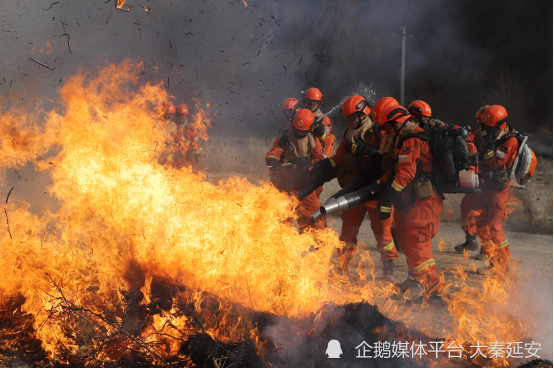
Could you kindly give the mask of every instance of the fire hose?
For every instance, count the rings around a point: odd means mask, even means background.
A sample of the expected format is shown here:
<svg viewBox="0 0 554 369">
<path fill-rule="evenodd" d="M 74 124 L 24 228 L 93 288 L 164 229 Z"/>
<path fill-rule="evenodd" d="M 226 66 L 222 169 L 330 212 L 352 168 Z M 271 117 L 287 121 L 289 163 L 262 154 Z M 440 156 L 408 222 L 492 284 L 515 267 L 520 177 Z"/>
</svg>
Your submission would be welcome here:
<svg viewBox="0 0 554 369">
<path fill-rule="evenodd" d="M 380 183 L 378 181 L 374 181 L 368 186 L 353 192 L 351 192 L 336 198 L 333 197 L 329 198 L 325 204 L 321 206 L 319 210 L 312 214 L 310 219 L 310 223 L 314 224 L 320 219 L 329 214 L 350 209 L 368 202 L 377 199 L 386 188 L 390 185 L 391 181 Z M 344 191 L 349 186 L 347 186 L 339 192 Z"/>
</svg>

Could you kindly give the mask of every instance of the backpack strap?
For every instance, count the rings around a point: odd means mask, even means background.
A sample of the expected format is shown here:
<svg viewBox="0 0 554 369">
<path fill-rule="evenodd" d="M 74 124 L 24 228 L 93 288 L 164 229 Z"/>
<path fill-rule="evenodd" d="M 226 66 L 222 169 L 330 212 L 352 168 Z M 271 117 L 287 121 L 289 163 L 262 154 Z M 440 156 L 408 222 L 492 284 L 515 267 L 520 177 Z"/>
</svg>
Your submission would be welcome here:
<svg viewBox="0 0 554 369">
<path fill-rule="evenodd" d="M 281 149 L 285 149 L 287 145 L 288 141 L 288 132 L 287 132 L 280 137 L 278 145 Z"/>
<path fill-rule="evenodd" d="M 432 138 L 430 136 L 427 132 L 410 132 L 404 135 L 401 135 L 397 143 L 397 147 L 395 148 L 399 149 L 407 139 L 414 137 L 418 138 L 429 143 L 433 142 L 432 141 Z"/>
</svg>

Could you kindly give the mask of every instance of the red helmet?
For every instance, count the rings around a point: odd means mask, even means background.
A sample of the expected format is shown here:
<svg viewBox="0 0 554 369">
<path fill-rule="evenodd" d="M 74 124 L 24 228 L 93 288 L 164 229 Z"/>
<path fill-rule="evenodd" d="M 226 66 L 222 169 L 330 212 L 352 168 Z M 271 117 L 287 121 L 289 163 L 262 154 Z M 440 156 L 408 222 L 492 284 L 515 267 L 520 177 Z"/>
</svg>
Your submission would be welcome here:
<svg viewBox="0 0 554 369">
<path fill-rule="evenodd" d="M 380 99 L 380 100 L 376 102 L 372 109 L 372 120 L 375 122 L 379 122 L 380 120 L 381 113 L 390 106 L 399 105 L 398 101 L 392 97 L 385 97 Z"/>
<path fill-rule="evenodd" d="M 176 109 L 173 103 L 168 101 L 163 103 L 163 113 L 166 114 L 174 114 L 176 113 Z"/>
<path fill-rule="evenodd" d="M 371 111 L 369 104 L 363 97 L 358 95 L 354 95 L 346 99 L 342 105 L 342 115 L 346 117 L 347 116 L 352 114 L 356 112 L 361 112 L 366 115 L 369 115 Z"/>
<path fill-rule="evenodd" d="M 320 90 L 316 88 L 311 88 L 307 90 L 306 90 L 304 95 L 304 99 L 307 99 L 321 101 L 322 99 L 322 94 Z"/>
<path fill-rule="evenodd" d="M 297 99 L 293 98 L 286 98 L 283 102 L 281 108 L 281 109 L 286 110 L 293 109 L 298 110 L 299 108 L 299 102 Z"/>
<path fill-rule="evenodd" d="M 429 105 L 425 102 L 420 100 L 415 100 L 408 106 L 408 110 L 410 113 L 412 118 L 417 118 L 421 116 L 431 117 L 431 109 Z"/>
<path fill-rule="evenodd" d="M 187 105 L 186 104 L 182 104 L 178 106 L 176 110 L 176 113 L 179 114 L 189 115 L 189 109 Z"/>
<path fill-rule="evenodd" d="M 490 105 L 486 105 L 484 106 L 483 106 L 477 110 L 475 117 L 476 118 L 480 120 L 481 119 L 483 114 L 486 109 L 490 107 Z"/>
<path fill-rule="evenodd" d="M 403 123 L 410 117 L 410 113 L 403 107 L 399 105 L 394 105 L 385 109 L 381 114 L 379 122 L 380 126 L 382 126 L 389 122 Z"/>
<path fill-rule="evenodd" d="M 305 131 L 310 130 L 310 125 L 314 122 L 315 118 L 313 114 L 310 110 L 306 109 L 300 109 L 296 114 L 294 118 L 292 123 L 294 128 L 299 129 L 297 130 Z"/>
<path fill-rule="evenodd" d="M 506 127 L 508 116 L 506 109 L 500 105 L 492 105 L 485 110 L 481 119 L 482 122 L 486 125 L 494 127 L 499 127 L 500 131 Z"/>
</svg>

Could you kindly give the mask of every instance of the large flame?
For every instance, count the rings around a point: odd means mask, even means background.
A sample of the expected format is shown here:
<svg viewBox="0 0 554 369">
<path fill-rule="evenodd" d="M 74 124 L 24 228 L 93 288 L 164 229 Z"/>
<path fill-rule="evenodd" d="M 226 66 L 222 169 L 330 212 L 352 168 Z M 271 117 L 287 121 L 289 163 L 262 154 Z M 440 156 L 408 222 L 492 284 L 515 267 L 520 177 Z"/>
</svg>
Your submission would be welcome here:
<svg viewBox="0 0 554 369">
<path fill-rule="evenodd" d="M 25 200 L 12 198 L 3 206 L 9 227 L 1 233 L 0 258 L 3 262 L 0 274 L 0 289 L 7 294 L 21 294 L 26 298 L 22 309 L 35 316 L 34 325 L 45 348 L 53 355 L 63 347 L 77 351 L 83 349 L 67 333 L 67 321 L 49 321 L 49 317 L 67 303 L 116 317 L 123 308 L 122 290 L 141 289 L 145 300 L 151 299 L 151 285 L 154 275 L 185 287 L 201 301 L 203 291 L 252 309 L 292 317 L 308 316 L 329 302 L 383 301 L 382 310 L 393 319 L 412 320 L 398 303 L 387 299 L 394 287 L 374 283 L 356 284 L 343 277 L 328 280 L 329 260 L 334 249 L 343 245 L 332 230 L 300 234 L 291 224 L 297 202 L 268 183 L 254 184 L 235 176 L 215 186 L 188 168 L 176 170 L 157 164 L 156 146 L 168 138 L 158 107 L 169 98 L 161 83 L 135 86 L 142 64 L 135 65 L 127 61 L 100 69 L 96 77 L 74 76 L 60 89 L 60 109 L 36 114 L 15 108 L 2 114 L 0 164 L 3 169 L 20 166 L 31 160 L 38 170 L 50 172 L 53 182 L 48 191 L 63 204 L 58 212 L 39 216 L 31 214 Z M 486 279 L 483 293 L 466 285 L 467 276 L 460 270 L 457 281 L 446 286 L 446 294 L 455 329 L 443 332 L 443 337 L 460 342 L 517 340 L 529 336 L 531 325 L 508 317 L 506 309 L 513 286 L 513 277 L 494 274 Z M 187 320 L 156 316 L 151 329 L 161 331 L 186 325 Z M 208 119 L 198 100 L 195 120 L 200 137 L 207 138 Z M 229 340 L 240 333 L 235 327 L 226 327 L 209 333 Z M 365 267 L 372 263 L 367 251 L 360 256 Z M 114 347 L 125 346 L 131 338 L 121 338 Z M 169 351 L 175 351 L 179 341 L 173 341 Z M 498 361 L 495 365 L 504 366 L 508 361 Z M 369 269 L 359 267 L 362 274 Z"/>
</svg>

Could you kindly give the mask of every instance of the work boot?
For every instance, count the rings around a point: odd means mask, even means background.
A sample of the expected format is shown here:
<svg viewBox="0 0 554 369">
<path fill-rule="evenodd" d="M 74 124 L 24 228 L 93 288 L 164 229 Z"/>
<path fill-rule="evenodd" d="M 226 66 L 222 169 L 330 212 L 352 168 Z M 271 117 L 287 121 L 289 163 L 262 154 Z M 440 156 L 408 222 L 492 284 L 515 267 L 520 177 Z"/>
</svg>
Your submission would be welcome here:
<svg viewBox="0 0 554 369">
<path fill-rule="evenodd" d="M 329 271 L 329 278 L 334 278 L 336 274 L 341 275 L 343 274 L 340 264 L 341 264 L 340 259 L 341 254 L 341 250 L 337 248 L 335 248 L 335 250 L 332 255 L 330 259 L 331 267 Z"/>
<path fill-rule="evenodd" d="M 433 292 L 432 292 L 429 297 L 427 301 L 429 305 L 431 308 L 440 309 L 446 309 L 448 308 L 448 304 L 443 298 L 441 293 Z"/>
<path fill-rule="evenodd" d="M 480 253 L 476 256 L 475 255 L 475 260 L 484 261 L 488 260 L 488 257 L 484 252 L 483 248 L 481 247 Z"/>
<path fill-rule="evenodd" d="M 479 246 L 477 240 L 477 234 L 471 235 L 466 233 L 466 241 L 463 243 L 456 246 L 455 245 L 455 250 L 459 253 L 463 253 L 464 250 L 469 251 L 473 251 L 477 250 Z"/>
<path fill-rule="evenodd" d="M 410 300 L 415 300 L 423 295 L 424 289 L 422 283 L 412 278 L 408 277 L 405 281 L 396 286 L 400 288 L 400 292 L 395 296 L 392 297 L 395 299 L 400 299 L 404 297 L 406 291 L 410 290 L 410 293 L 406 297 Z"/>
<path fill-rule="evenodd" d="M 394 267 L 395 265 L 394 260 L 384 260 L 382 261 L 383 265 L 383 279 L 390 283 L 394 283 Z"/>
<path fill-rule="evenodd" d="M 347 246 L 343 248 L 342 252 L 341 261 L 341 267 L 343 270 L 351 280 L 356 280 L 359 278 L 359 274 L 357 273 L 356 269 L 361 259 L 360 255 L 356 253 L 357 249 L 355 244 L 347 243 Z"/>
</svg>

